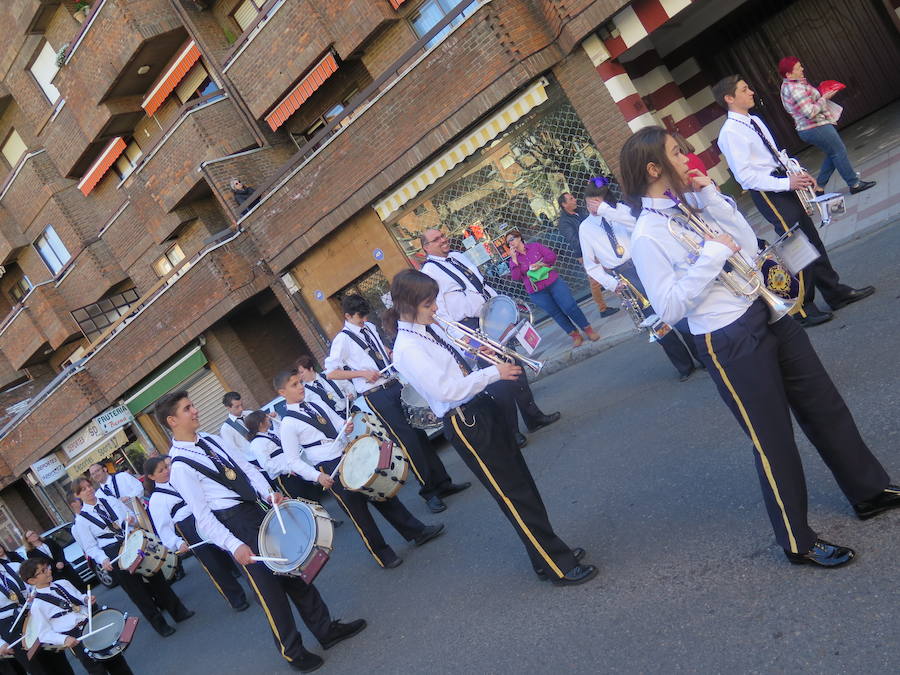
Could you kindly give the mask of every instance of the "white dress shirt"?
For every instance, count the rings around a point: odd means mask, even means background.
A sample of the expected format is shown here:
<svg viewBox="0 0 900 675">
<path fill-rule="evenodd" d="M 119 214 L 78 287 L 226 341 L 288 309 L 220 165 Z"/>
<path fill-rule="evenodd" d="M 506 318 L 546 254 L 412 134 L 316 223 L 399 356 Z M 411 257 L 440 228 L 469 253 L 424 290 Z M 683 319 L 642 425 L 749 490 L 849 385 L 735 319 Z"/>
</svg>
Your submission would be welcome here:
<svg viewBox="0 0 900 675">
<path fill-rule="evenodd" d="M 346 407 L 346 402 L 349 398 L 351 406 L 357 395 L 354 385 L 349 380 L 328 380 L 324 373 L 317 374 L 315 380 L 304 383 L 304 387 L 327 402 L 331 402 L 341 413 Z M 324 397 L 320 392 L 320 390 L 324 392 Z"/>
<path fill-rule="evenodd" d="M 0 619 L 8 619 L 18 613 L 20 606 L 16 600 L 12 600 L 9 596 L 17 588 L 23 597 L 27 597 L 28 593 L 28 586 L 18 575 L 20 563 L 10 561 L 4 557 L 3 562 L 6 564 L 0 565 L 0 583 L 2 583 L 2 589 L 0 589 Z M 7 565 L 12 572 L 14 576 L 10 576 Z"/>
<path fill-rule="evenodd" d="M 281 475 L 290 474 L 291 470 L 288 465 L 283 451 L 275 456 L 272 455 L 280 449 L 280 438 L 271 432 L 259 434 L 251 440 L 250 445 L 253 458 L 272 480 Z"/>
<path fill-rule="evenodd" d="M 781 192 L 790 191 L 790 181 L 788 177 L 778 178 L 770 175 L 772 171 L 782 168 L 775 160 L 763 141 L 750 124 L 752 120 L 758 125 L 773 147 L 778 151 L 778 146 L 766 125 L 759 117 L 729 112 L 718 136 L 718 145 L 738 183 L 746 190 Z"/>
<path fill-rule="evenodd" d="M 198 532 L 203 539 L 208 540 L 225 550 L 233 553 L 243 544 L 212 512 L 237 506 L 241 500 L 237 493 L 202 474 L 183 462 L 173 462 L 169 482 L 184 499 L 195 518 Z M 211 438 L 214 443 L 207 443 L 214 453 L 225 458 L 224 463 L 233 462 L 246 474 L 258 496 L 265 501 L 271 492 L 271 488 L 259 470 L 247 461 L 243 454 L 230 447 L 222 438 L 212 435 L 202 434 L 202 438 Z M 216 471 L 215 465 L 195 442 L 174 441 L 168 455 L 173 458 L 182 456 Z"/>
<path fill-rule="evenodd" d="M 104 483 L 99 487 L 99 491 L 104 495 L 118 499 L 129 497 L 143 498 L 144 490 L 142 482 L 133 476 L 125 472 L 119 472 L 107 476 Z"/>
<path fill-rule="evenodd" d="M 398 371 L 426 400 L 437 417 L 441 418 L 451 409 L 469 401 L 487 386 L 500 379 L 500 374 L 495 365 L 464 375 L 452 354 L 434 340 L 426 331 L 424 325 L 401 321 L 397 323 L 399 328 L 394 350 L 395 365 Z M 448 338 L 435 324 L 430 327 L 450 348 L 454 349 Z"/>
<path fill-rule="evenodd" d="M 367 351 L 342 331 L 333 338 L 329 355 L 325 360 L 325 370 L 330 373 L 336 370 L 342 370 L 346 364 L 353 371 L 375 370 L 379 372 L 381 369 Z M 364 326 L 368 335 L 375 345 L 386 366 L 391 362 L 388 351 L 378 334 L 376 327 L 371 322 L 365 322 Z M 370 389 L 385 383 L 393 377 L 389 369 L 384 375 L 371 384 L 361 377 L 353 378 L 351 381 L 357 393 L 363 394 Z M 365 342 L 361 328 L 347 321 L 344 325 L 344 329 L 356 335 Z"/>
<path fill-rule="evenodd" d="M 106 511 L 99 511 L 102 502 L 110 509 L 123 533 L 126 527 L 126 519 L 134 515 L 120 500 L 97 495 L 97 501 L 94 505 L 90 505 L 85 502 L 79 515 L 75 519 L 73 532 L 77 532 L 76 538 L 81 545 L 85 553 L 98 565 L 109 559 L 102 547 L 118 543 L 116 538 L 100 535 L 112 534 L 112 530 L 107 527 L 100 527 L 81 515 L 86 513 L 101 522 L 105 522 L 109 519 Z"/>
<path fill-rule="evenodd" d="M 320 472 L 316 467 L 319 463 L 331 460 L 341 455 L 343 448 L 340 443 L 334 443 L 328 436 L 318 429 L 297 419 L 285 416 L 282 421 L 282 431 L 281 440 L 286 464 L 292 471 L 308 481 L 315 482 Z M 328 405 L 312 392 L 306 391 L 304 403 L 314 404 L 323 412 L 339 435 L 345 423 Z M 309 417 L 309 412 L 303 408 L 302 404 L 289 404 L 286 409 Z"/>
<path fill-rule="evenodd" d="M 614 207 L 604 201 L 598 209 L 598 215 L 589 215 L 581 224 L 579 230 L 579 239 L 583 255 L 583 263 L 586 273 L 608 290 L 614 292 L 618 285 L 618 279 L 609 271 L 631 259 L 631 238 L 636 220 L 631 214 L 629 207 L 621 202 Z M 619 244 L 625 250 L 621 257 L 615 253 L 603 224 L 604 218 L 610 226 Z"/>
<path fill-rule="evenodd" d="M 177 551 L 185 542 L 175 528 L 175 524 L 191 516 L 191 511 L 182 498 L 154 490 L 149 499 L 149 512 L 158 536 L 164 545 L 171 550 Z M 155 487 L 176 491 L 169 483 L 157 483 Z M 181 503 L 181 505 L 173 515 L 171 510 Z"/>
<path fill-rule="evenodd" d="M 220 429 L 220 436 L 228 443 L 230 447 L 240 451 L 248 461 L 252 458 L 249 441 L 246 436 L 246 427 L 242 419 L 235 416 L 229 413 L 228 418 L 222 425 Z M 229 421 L 236 423 L 244 429 L 243 434 L 230 425 Z M 245 411 L 245 414 L 249 411 Z"/>
<path fill-rule="evenodd" d="M 666 323 L 673 325 L 686 316 L 692 334 L 701 335 L 729 325 L 746 312 L 751 303 L 745 296 L 738 297 L 716 278 L 723 270 L 723 265 L 732 253 L 731 249 L 718 242 L 706 241 L 696 262 L 690 263 L 686 249 L 669 233 L 666 216 L 647 210 L 651 208 L 668 213 L 677 213 L 670 199 L 653 199 L 644 197 L 643 210 L 637 222 L 632 240 L 633 261 L 655 311 Z M 730 234 L 742 249 L 741 254 L 751 262 L 757 249 L 755 234 L 730 198 L 722 195 L 713 184 L 685 197 L 701 209 L 700 215 L 707 224 L 720 232 Z"/>
<path fill-rule="evenodd" d="M 60 646 L 64 644 L 67 637 L 66 633 L 73 630 L 88 618 L 87 601 L 87 594 L 79 591 L 67 580 L 54 580 L 48 588 L 36 589 L 36 593 L 43 595 L 54 596 L 68 603 L 71 601 L 58 589 L 63 588 L 69 595 L 80 600 L 83 604 L 79 606 L 73 605 L 72 611 L 66 611 L 54 604 L 36 596 L 30 610 L 30 621 L 37 621 L 39 627 L 37 636 L 39 641 L 44 644 Z M 63 611 L 62 616 L 55 616 Z"/>
<path fill-rule="evenodd" d="M 437 298 L 438 314 L 446 320 L 459 322 L 468 317 L 477 317 L 486 299 L 472 284 L 464 274 L 445 258 L 429 254 L 421 268 L 422 272 L 432 277 L 438 283 L 439 289 Z M 462 264 L 474 274 L 483 284 L 485 293 L 489 298 L 497 295 L 496 291 L 485 283 L 483 277 L 478 269 L 463 252 L 451 251 L 448 257 Z M 446 272 L 445 268 L 450 270 L 465 286 L 461 287 L 459 282 Z"/>
</svg>

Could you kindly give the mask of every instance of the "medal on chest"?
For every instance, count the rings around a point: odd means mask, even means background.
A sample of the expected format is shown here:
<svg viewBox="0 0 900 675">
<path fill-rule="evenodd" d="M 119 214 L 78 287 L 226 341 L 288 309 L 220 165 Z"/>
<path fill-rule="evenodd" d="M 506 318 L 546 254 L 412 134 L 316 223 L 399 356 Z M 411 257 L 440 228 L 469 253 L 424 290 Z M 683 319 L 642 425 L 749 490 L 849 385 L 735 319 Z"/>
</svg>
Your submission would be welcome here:
<svg viewBox="0 0 900 675">
<path fill-rule="evenodd" d="M 623 256 L 625 252 L 624 248 L 621 244 L 617 244 L 615 248 L 615 252 L 618 257 L 622 257 Z"/>
<path fill-rule="evenodd" d="M 230 481 L 236 480 L 237 476 L 236 472 L 232 468 L 225 466 L 223 472 L 226 478 Z"/>
</svg>

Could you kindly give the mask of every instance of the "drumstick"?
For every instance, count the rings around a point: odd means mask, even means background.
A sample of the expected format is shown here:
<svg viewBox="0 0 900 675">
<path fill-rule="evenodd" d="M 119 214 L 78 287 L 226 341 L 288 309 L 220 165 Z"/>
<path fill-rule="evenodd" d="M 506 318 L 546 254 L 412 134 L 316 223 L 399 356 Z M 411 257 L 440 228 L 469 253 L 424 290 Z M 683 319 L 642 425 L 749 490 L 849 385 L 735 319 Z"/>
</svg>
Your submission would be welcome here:
<svg viewBox="0 0 900 675">
<path fill-rule="evenodd" d="M 27 610 L 32 598 L 29 596 L 18 613 L 15 620 L 10 629 L 10 633 L 14 629 L 17 624 L 24 614 L 25 611 Z"/>
<path fill-rule="evenodd" d="M 114 623 L 108 623 L 99 628 L 95 630 L 91 630 L 87 633 L 83 634 L 75 639 L 82 641 L 87 638 L 105 631 L 114 626 Z"/>
<path fill-rule="evenodd" d="M 11 643 L 6 646 L 9 648 L 11 648 L 15 646 L 24 640 L 24 635 L 18 639 Z"/>
<path fill-rule="evenodd" d="M 90 585 L 87 585 L 87 599 L 86 601 L 88 605 L 88 623 L 89 631 L 93 630 L 92 617 L 92 604 L 90 601 L 90 592 L 91 588 Z"/>
<path fill-rule="evenodd" d="M 213 542 L 211 542 L 207 540 L 204 540 L 189 546 L 188 549 L 189 550 L 199 546 L 212 543 Z"/>
<path fill-rule="evenodd" d="M 288 558 L 274 557 L 253 555 L 249 558 L 255 562 L 267 562 L 265 561 L 284 563 L 288 562 Z"/>
<path fill-rule="evenodd" d="M 386 366 L 377 372 L 380 375 L 384 373 L 393 368 L 394 368 L 394 365 L 395 364 L 391 363 Z"/>
<path fill-rule="evenodd" d="M 286 530 L 280 510 L 279 504 L 275 501 L 275 493 L 271 493 L 270 497 L 273 508 L 274 507 L 277 519 L 279 523 L 282 534 L 286 534 Z"/>
</svg>

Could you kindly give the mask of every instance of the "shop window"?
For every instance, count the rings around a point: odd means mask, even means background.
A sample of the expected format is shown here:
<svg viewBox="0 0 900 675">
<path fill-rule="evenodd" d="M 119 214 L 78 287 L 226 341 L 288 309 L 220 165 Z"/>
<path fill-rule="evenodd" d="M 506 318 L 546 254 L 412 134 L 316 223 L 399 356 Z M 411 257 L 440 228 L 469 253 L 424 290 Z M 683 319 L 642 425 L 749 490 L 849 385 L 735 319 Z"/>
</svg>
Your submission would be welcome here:
<svg viewBox="0 0 900 675">
<path fill-rule="evenodd" d="M 242 32 L 246 30 L 253 22 L 264 4 L 265 0 L 243 0 L 236 5 L 231 16 Z"/>
<path fill-rule="evenodd" d="M 51 103 L 55 103 L 58 99 L 60 95 L 58 89 L 51 83 L 59 69 L 57 62 L 56 52 L 48 42 L 44 41 L 38 54 L 30 68 L 31 72 L 44 94 Z"/>
<path fill-rule="evenodd" d="M 448 14 L 458 2 L 458 0 L 426 0 L 409 20 L 417 36 L 421 38 Z M 478 8 L 478 2 L 473 0 L 452 22 L 436 35 L 425 46 L 430 48 L 439 42 L 455 26 L 462 22 Z"/>
<path fill-rule="evenodd" d="M 175 93 L 181 103 L 183 104 L 193 99 L 200 98 L 216 92 L 220 90 L 219 86 L 211 77 L 202 63 L 198 62 L 191 69 L 175 89 Z"/>
<path fill-rule="evenodd" d="M 33 243 L 40 256 L 55 277 L 59 273 L 71 258 L 71 256 L 52 226 L 48 225 L 41 236 Z"/>
<path fill-rule="evenodd" d="M 18 162 L 27 151 L 27 147 L 21 137 L 15 129 L 11 129 L 4 142 L 2 148 L 2 154 L 11 168 L 16 166 Z"/>
<path fill-rule="evenodd" d="M 135 304 L 139 298 L 137 290 L 133 288 L 122 292 L 110 295 L 97 302 L 72 311 L 72 315 L 81 330 L 88 340 L 93 340 L 118 319 L 126 314 L 131 306 Z"/>
<path fill-rule="evenodd" d="M 114 165 L 114 170 L 121 180 L 127 178 L 136 168 L 143 153 L 140 147 L 133 138 L 127 144 L 125 149 L 117 159 Z"/>
<path fill-rule="evenodd" d="M 32 286 L 29 280 L 25 275 L 23 277 L 15 281 L 12 287 L 8 291 L 9 296 L 14 304 L 21 302 L 24 297 L 29 293 L 32 288 Z"/>
<path fill-rule="evenodd" d="M 176 243 L 166 251 L 166 253 L 155 261 L 152 266 L 154 271 L 159 278 L 163 278 L 171 272 L 177 264 L 184 260 L 185 256 L 180 246 Z"/>
<path fill-rule="evenodd" d="M 21 543 L 23 533 L 12 513 L 5 503 L 0 502 L 0 541 L 6 551 L 15 551 Z"/>
</svg>

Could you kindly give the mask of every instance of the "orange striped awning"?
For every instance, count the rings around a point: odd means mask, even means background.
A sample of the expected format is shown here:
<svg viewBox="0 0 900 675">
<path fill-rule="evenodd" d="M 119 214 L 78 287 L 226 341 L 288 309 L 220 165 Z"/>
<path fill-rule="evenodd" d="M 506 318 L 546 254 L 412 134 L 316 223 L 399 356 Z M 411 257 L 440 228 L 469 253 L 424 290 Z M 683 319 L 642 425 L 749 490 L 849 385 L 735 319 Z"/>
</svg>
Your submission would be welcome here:
<svg viewBox="0 0 900 675">
<path fill-rule="evenodd" d="M 394 9 L 398 9 L 405 1 L 406 0 L 390 0 L 391 5 Z"/>
<path fill-rule="evenodd" d="M 277 130 L 322 84 L 327 78 L 337 70 L 337 63 L 333 53 L 329 53 L 318 62 L 318 63 L 264 119 L 273 131 Z"/>
<path fill-rule="evenodd" d="M 142 103 L 143 107 L 148 115 L 152 116 L 200 58 L 200 51 L 195 41 L 191 39 L 179 53 L 166 71 L 156 82 Z"/>
<path fill-rule="evenodd" d="M 90 193 L 121 154 L 126 149 L 126 143 L 122 137 L 114 137 L 107 145 L 79 182 L 78 185 L 79 190 L 86 196 Z"/>
</svg>

